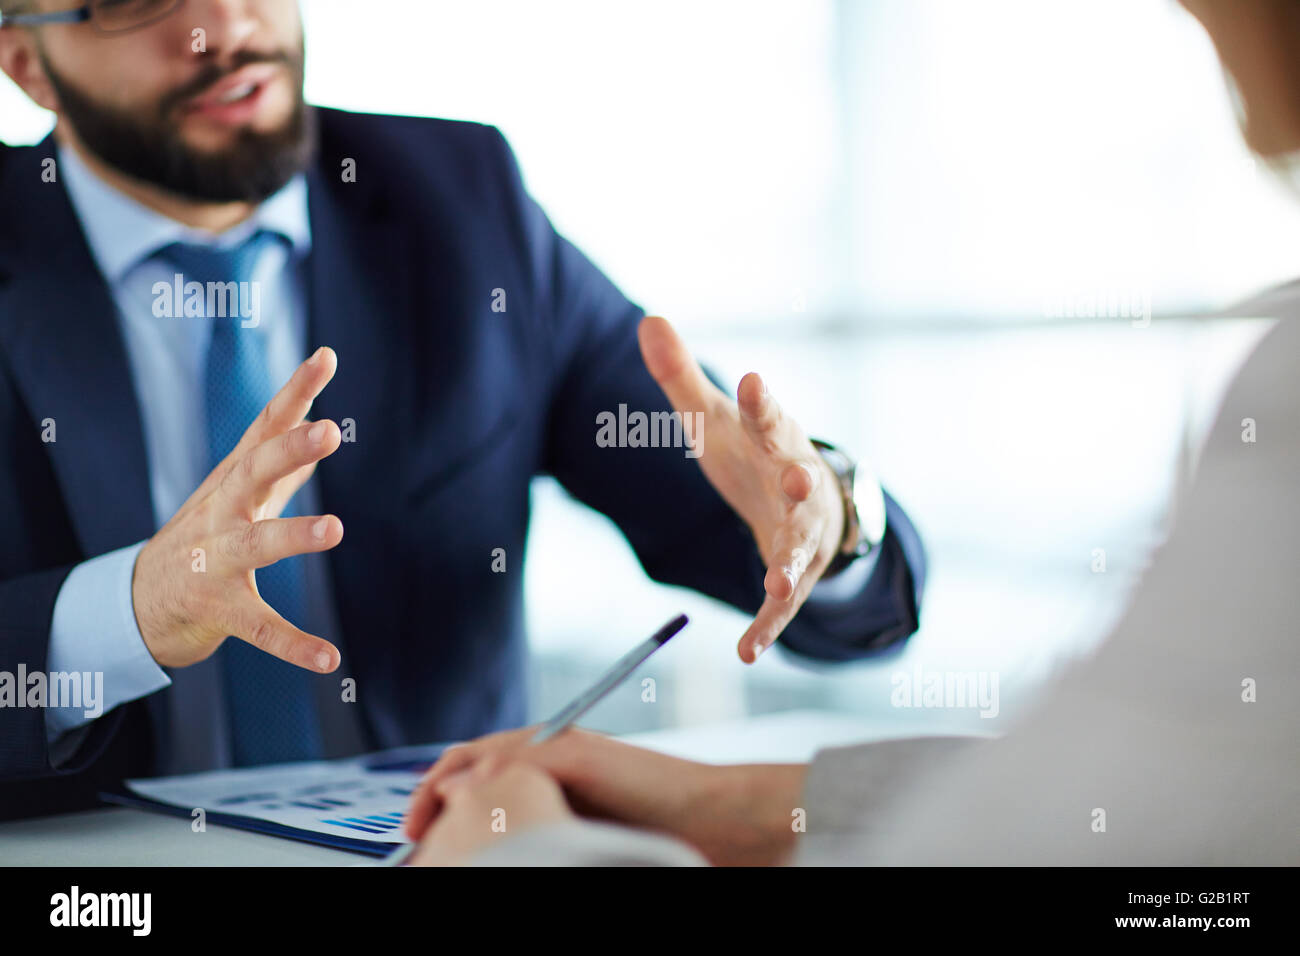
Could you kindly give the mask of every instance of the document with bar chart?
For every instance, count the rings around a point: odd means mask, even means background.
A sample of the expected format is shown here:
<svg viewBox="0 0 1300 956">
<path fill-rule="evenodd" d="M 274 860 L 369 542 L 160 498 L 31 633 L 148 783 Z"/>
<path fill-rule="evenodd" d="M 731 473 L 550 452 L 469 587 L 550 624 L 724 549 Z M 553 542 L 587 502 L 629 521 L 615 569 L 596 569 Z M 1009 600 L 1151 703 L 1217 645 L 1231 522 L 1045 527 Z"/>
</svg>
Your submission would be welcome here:
<svg viewBox="0 0 1300 956">
<path fill-rule="evenodd" d="M 400 829 L 410 797 L 424 771 L 444 748 L 440 746 L 406 748 L 342 760 L 307 762 L 127 781 L 125 793 L 102 794 L 110 802 L 158 810 L 198 820 L 197 809 L 208 822 L 380 855 L 408 841 Z"/>
</svg>

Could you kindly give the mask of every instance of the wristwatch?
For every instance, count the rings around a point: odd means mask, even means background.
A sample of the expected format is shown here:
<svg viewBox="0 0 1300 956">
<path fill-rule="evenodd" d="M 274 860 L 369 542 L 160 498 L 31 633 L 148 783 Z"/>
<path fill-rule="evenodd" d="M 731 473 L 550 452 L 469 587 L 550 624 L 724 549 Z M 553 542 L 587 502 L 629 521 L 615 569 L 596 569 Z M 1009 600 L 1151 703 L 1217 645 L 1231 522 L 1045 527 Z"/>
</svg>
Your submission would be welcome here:
<svg viewBox="0 0 1300 956">
<path fill-rule="evenodd" d="M 881 544 L 885 532 L 886 518 L 883 491 L 878 481 L 868 468 L 857 462 L 841 449 L 825 441 L 810 439 L 837 478 L 844 507 L 844 533 L 837 553 L 822 576 L 823 580 L 838 573 L 859 557 L 866 555 Z"/>
</svg>

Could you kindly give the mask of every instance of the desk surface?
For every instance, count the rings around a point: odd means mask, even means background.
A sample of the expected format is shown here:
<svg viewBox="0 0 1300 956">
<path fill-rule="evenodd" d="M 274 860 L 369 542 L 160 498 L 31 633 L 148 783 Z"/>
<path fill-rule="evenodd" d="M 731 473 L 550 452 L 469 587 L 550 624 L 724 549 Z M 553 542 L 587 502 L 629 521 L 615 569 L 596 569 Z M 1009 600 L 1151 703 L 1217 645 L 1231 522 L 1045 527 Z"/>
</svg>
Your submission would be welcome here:
<svg viewBox="0 0 1300 956">
<path fill-rule="evenodd" d="M 375 865 L 374 857 L 208 823 L 205 833 L 193 833 L 190 820 L 140 810 L 114 807 L 0 825 L 0 865 L 120 866 L 151 865 L 174 866 L 336 866 Z M 685 758 L 722 763 L 757 762 L 799 762 L 808 760 L 820 748 L 890 737 L 889 725 L 846 715 L 813 711 L 793 711 L 726 723 L 629 735 L 624 740 Z"/>
</svg>

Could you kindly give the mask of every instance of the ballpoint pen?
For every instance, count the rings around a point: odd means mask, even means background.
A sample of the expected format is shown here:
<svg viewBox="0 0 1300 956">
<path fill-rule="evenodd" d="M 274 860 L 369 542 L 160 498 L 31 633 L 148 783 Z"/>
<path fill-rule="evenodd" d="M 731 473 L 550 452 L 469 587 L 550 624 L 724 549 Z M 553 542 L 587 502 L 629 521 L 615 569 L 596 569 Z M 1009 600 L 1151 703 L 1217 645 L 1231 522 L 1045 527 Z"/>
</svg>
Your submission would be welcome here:
<svg viewBox="0 0 1300 956">
<path fill-rule="evenodd" d="M 688 622 L 688 617 L 681 613 L 623 656 L 590 687 L 543 724 L 529 740 L 526 746 L 537 745 L 563 732 L 620 684 L 665 643 L 684 628 Z M 382 863 L 386 866 L 400 866 L 411 856 L 418 844 L 413 841 L 393 851 Z"/>
</svg>

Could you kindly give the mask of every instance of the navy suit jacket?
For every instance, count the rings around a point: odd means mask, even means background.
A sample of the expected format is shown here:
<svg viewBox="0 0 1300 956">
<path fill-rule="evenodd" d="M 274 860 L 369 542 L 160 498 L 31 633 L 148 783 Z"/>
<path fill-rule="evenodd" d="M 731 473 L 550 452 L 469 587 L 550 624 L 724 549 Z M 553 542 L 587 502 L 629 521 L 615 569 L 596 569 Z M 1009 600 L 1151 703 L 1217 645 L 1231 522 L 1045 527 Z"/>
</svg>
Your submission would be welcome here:
<svg viewBox="0 0 1300 956">
<path fill-rule="evenodd" d="M 651 578 L 700 590 L 750 613 L 761 603 L 763 571 L 751 534 L 680 449 L 602 448 L 594 440 L 600 411 L 670 409 L 642 363 L 634 331 L 642 314 L 550 222 L 526 193 L 511 152 L 498 130 L 479 124 L 320 111 L 320 152 L 308 175 L 313 245 L 309 261 L 309 348 L 328 343 L 341 357 L 338 375 L 314 406 L 314 416 L 355 420 L 356 435 L 316 471 L 324 510 L 340 515 L 348 531 L 328 561 L 343 641 L 357 680 L 363 737 L 372 748 L 467 738 L 525 721 L 522 557 L 533 476 L 549 472 L 577 499 L 608 515 L 622 530 Z M 0 151 L 0 671 L 45 671 L 54 599 L 74 564 L 151 536 L 154 529 L 142 424 L 112 301 L 62 186 L 41 181 L 42 162 L 54 152 L 49 142 Z M 0 708 L 0 816 L 48 812 L 90 804 L 96 790 L 127 776 L 151 773 L 154 710 L 137 700 L 96 719 L 71 762 L 52 766 L 41 709 Z M 831 661 L 861 658 L 892 646 L 915 630 L 925 567 L 920 541 L 901 508 L 888 499 L 888 539 L 863 593 L 832 608 L 806 606 L 780 641 L 791 651 Z M 492 573 L 491 554 L 500 547 L 511 557 L 511 574 Z M 42 442 L 40 422 L 57 420 L 58 442 Z M 342 159 L 356 159 L 357 182 L 342 182 Z M 507 312 L 492 312 L 495 289 L 505 289 Z"/>
</svg>

